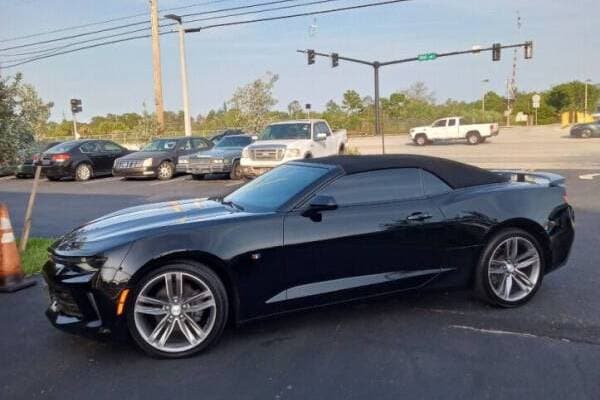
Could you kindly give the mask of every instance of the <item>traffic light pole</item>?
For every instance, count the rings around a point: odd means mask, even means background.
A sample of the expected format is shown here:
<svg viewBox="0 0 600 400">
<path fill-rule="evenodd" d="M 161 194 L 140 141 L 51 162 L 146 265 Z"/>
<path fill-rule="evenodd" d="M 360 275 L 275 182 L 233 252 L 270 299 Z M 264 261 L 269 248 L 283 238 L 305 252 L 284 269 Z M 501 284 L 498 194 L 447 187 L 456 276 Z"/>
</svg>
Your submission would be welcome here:
<svg viewBox="0 0 600 400">
<path fill-rule="evenodd" d="M 72 112 L 73 125 L 73 129 L 74 139 L 77 140 L 81 137 L 80 136 L 77 129 L 77 124 L 76 113 L 74 112 Z"/>
<path fill-rule="evenodd" d="M 506 49 L 522 47 L 525 49 L 525 58 L 528 59 L 532 57 L 533 42 L 528 41 L 522 43 L 507 45 L 494 44 L 493 46 L 485 48 L 475 48 L 467 50 L 455 51 L 443 53 L 430 53 L 408 58 L 383 62 L 374 61 L 374 62 L 347 57 L 342 56 L 337 53 L 330 54 L 317 52 L 313 50 L 296 50 L 300 53 L 309 54 L 309 64 L 314 63 L 314 59 L 311 63 L 310 56 L 318 56 L 332 58 L 334 54 L 336 62 L 332 66 L 337 67 L 337 60 L 341 60 L 371 66 L 374 70 L 374 91 L 375 131 L 375 135 L 381 135 L 382 150 L 382 154 L 385 154 L 385 139 L 381 124 L 380 105 L 380 84 L 379 73 L 381 67 L 417 61 L 431 61 L 439 58 L 467 54 L 477 54 L 483 52 L 492 51 L 494 55 L 494 61 L 500 60 L 500 49 Z"/>
</svg>

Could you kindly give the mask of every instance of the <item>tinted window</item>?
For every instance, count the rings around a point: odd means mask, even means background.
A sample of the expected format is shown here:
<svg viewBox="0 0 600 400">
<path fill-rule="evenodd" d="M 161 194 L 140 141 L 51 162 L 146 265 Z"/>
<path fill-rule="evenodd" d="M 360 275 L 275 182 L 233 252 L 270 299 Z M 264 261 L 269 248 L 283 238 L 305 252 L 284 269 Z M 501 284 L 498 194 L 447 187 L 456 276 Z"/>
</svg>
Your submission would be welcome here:
<svg viewBox="0 0 600 400">
<path fill-rule="evenodd" d="M 444 118 L 443 120 L 439 120 L 435 122 L 434 121 L 433 127 L 445 127 L 446 125 L 446 121 Z"/>
<path fill-rule="evenodd" d="M 144 147 L 141 151 L 147 152 L 166 151 L 170 151 L 175 149 L 177 144 L 177 140 L 169 139 L 159 139 L 153 141 Z"/>
<path fill-rule="evenodd" d="M 291 123 L 289 124 L 278 124 L 267 126 L 261 134 L 260 140 L 279 140 L 302 139 L 310 139 L 310 123 Z"/>
<path fill-rule="evenodd" d="M 67 152 L 74 148 L 74 147 L 80 143 L 81 142 L 63 142 L 65 143 L 61 143 L 49 148 L 46 152 L 49 153 L 62 153 Z"/>
<path fill-rule="evenodd" d="M 208 144 L 205 140 L 198 138 L 196 138 L 191 140 L 196 150 L 197 149 L 204 149 L 210 146 Z"/>
<path fill-rule="evenodd" d="M 88 153 L 101 152 L 102 150 L 98 142 L 87 142 L 80 146 L 79 150 L 83 153 Z"/>
<path fill-rule="evenodd" d="M 344 176 L 329 185 L 329 186 L 322 190 L 320 194 L 333 196 L 339 206 L 394 201 L 415 198 L 423 196 L 423 192 L 421 183 L 420 170 L 413 168 L 401 168 L 399 169 L 388 169 L 355 174 Z"/>
<path fill-rule="evenodd" d="M 448 126 L 455 126 L 456 124 L 456 119 L 452 119 L 448 120 Z"/>
<path fill-rule="evenodd" d="M 329 171 L 327 168 L 291 165 L 283 165 L 259 177 L 232 193 L 223 200 L 227 201 L 231 201 L 247 210 L 262 212 L 275 211 Z"/>
<path fill-rule="evenodd" d="M 244 147 L 250 144 L 251 144 L 252 140 L 250 137 L 242 136 L 230 136 L 223 138 L 221 141 L 220 140 L 216 146 L 217 148 L 230 147 Z"/>
<path fill-rule="evenodd" d="M 452 190 L 446 183 L 436 176 L 428 172 L 423 170 L 422 175 L 423 187 L 426 195 L 431 196 L 448 192 Z"/>
<path fill-rule="evenodd" d="M 104 150 L 108 152 L 121 152 L 123 149 L 118 145 L 112 142 L 107 141 L 107 142 L 102 143 L 104 144 Z"/>
<path fill-rule="evenodd" d="M 190 150 L 192 150 L 192 145 L 191 140 L 187 139 L 180 141 L 179 146 L 179 150 L 185 151 Z"/>
<path fill-rule="evenodd" d="M 324 133 L 328 136 L 330 136 L 331 133 L 326 124 L 322 122 L 320 122 L 315 125 L 315 133 Z"/>
</svg>

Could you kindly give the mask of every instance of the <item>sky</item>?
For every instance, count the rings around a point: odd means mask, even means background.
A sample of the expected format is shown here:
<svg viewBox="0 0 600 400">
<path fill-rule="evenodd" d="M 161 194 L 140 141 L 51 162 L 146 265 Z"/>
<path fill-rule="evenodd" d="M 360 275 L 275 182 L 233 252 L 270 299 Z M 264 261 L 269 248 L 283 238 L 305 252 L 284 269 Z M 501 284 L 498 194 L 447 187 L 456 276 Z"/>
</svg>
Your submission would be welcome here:
<svg viewBox="0 0 600 400">
<path fill-rule="evenodd" d="M 534 40 L 534 58 L 524 61 L 521 49 L 518 54 L 517 86 L 524 91 L 544 90 L 552 85 L 566 81 L 590 79 L 600 83 L 600 37 L 597 33 L 598 0 L 412 0 L 406 2 L 340 13 L 208 30 L 186 35 L 186 45 L 191 112 L 195 116 L 220 107 L 230 98 L 235 89 L 271 72 L 280 75 L 274 93 L 278 101 L 276 109 L 285 110 L 292 99 L 311 104 L 318 111 L 331 99 L 340 101 L 344 90 L 354 89 L 364 96 L 373 96 L 373 76 L 370 67 L 343 62 L 334 70 L 327 59 L 317 59 L 316 65 L 308 66 L 304 55 L 296 53 L 297 49 L 313 48 L 324 53 L 336 52 L 346 56 L 375 61 L 384 61 L 409 57 L 428 52 L 441 52 L 468 49 L 475 45 L 489 46 L 495 42 L 506 44 Z M 40 61 L 11 69 L 1 69 L 9 50 L 0 53 L 0 75 L 8 76 L 22 71 L 25 81 L 34 85 L 43 99 L 55 103 L 51 119 L 60 120 L 65 115 L 69 118 L 69 98 L 82 98 L 84 110 L 79 117 L 83 122 L 92 116 L 110 113 L 141 112 L 144 104 L 149 111 L 153 110 L 152 56 L 150 38 L 82 51 Z M 505 93 L 506 81 L 512 70 L 512 51 L 504 50 L 500 62 L 492 62 L 490 53 L 443 58 L 433 61 L 390 66 L 381 70 L 381 95 L 386 96 L 421 80 L 433 91 L 438 102 L 449 98 L 472 101 L 480 97 L 484 89 Z M 0 0 L 0 40 L 33 33 L 149 11 L 148 0 Z M 161 36 L 162 75 L 165 108 L 170 110 L 182 109 L 178 40 L 177 35 Z M 267 0 L 233 0 L 184 10 L 188 12 L 208 11 L 224 7 L 259 3 Z M 158 0 L 160 9 L 201 3 L 201 0 Z M 329 4 L 310 7 L 323 9 L 378 1 L 374 0 L 340 0 Z M 1 48 L 54 37 L 46 36 L 0 43 Z M 309 8 L 298 8 L 269 14 L 297 13 Z M 517 11 L 521 15 L 522 27 L 517 31 Z M 317 26 L 315 35 L 308 34 L 313 23 Z M 138 21 L 146 17 L 138 17 L 120 23 Z M 200 23 L 192 23 L 185 27 L 196 27 Z M 83 32 L 74 31 L 55 35 Z"/>
</svg>

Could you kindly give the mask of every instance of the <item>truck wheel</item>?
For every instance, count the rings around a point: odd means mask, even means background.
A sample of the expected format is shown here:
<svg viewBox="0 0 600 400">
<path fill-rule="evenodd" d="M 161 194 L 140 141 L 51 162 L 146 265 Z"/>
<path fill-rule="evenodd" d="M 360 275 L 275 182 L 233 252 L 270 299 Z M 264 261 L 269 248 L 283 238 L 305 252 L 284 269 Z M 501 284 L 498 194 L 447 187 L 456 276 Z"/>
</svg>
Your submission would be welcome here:
<svg viewBox="0 0 600 400">
<path fill-rule="evenodd" d="M 424 134 L 420 134 L 416 136 L 414 140 L 414 143 L 419 146 L 424 146 L 428 144 L 428 140 L 426 135 Z"/>
<path fill-rule="evenodd" d="M 480 143 L 481 139 L 481 137 L 479 133 L 477 132 L 469 132 L 466 137 L 468 145 L 476 145 Z"/>
</svg>

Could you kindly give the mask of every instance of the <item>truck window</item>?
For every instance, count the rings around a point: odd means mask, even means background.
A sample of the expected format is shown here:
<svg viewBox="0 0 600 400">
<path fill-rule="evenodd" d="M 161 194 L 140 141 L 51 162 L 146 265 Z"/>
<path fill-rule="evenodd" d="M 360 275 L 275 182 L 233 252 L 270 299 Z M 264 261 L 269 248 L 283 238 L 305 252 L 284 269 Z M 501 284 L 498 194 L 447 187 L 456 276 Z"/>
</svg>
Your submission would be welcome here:
<svg viewBox="0 0 600 400">
<path fill-rule="evenodd" d="M 260 140 L 274 140 L 311 139 L 310 130 L 310 123 L 290 123 L 288 124 L 276 124 L 267 126 L 260 136 Z"/>
<path fill-rule="evenodd" d="M 452 118 L 454 119 L 449 119 L 448 122 L 448 126 L 455 126 L 456 124 L 456 119 Z"/>
<path fill-rule="evenodd" d="M 325 123 L 321 122 L 320 122 L 315 125 L 315 132 L 316 134 L 320 133 L 324 133 L 328 136 L 332 135 L 328 127 Z"/>
<path fill-rule="evenodd" d="M 433 127 L 445 127 L 446 125 L 446 119 L 442 119 L 434 122 Z"/>
</svg>

